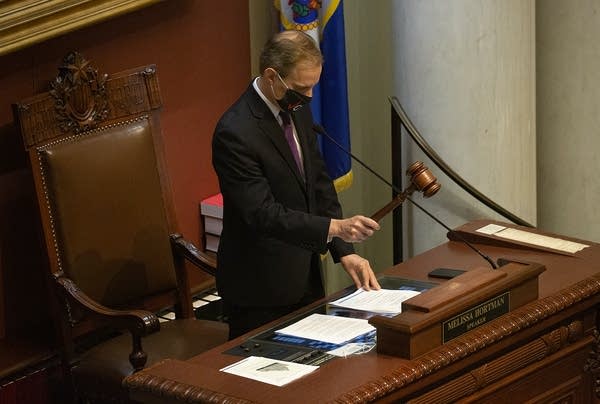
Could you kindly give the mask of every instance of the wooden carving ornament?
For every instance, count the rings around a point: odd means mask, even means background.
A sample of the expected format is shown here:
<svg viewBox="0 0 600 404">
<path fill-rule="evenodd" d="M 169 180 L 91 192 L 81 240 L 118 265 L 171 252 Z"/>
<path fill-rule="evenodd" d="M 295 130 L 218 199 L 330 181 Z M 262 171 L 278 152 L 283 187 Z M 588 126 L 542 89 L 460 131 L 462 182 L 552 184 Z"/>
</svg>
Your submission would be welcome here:
<svg viewBox="0 0 600 404">
<path fill-rule="evenodd" d="M 593 349 L 590 353 L 585 366 L 583 369 L 591 374 L 595 396 L 600 399 L 600 332 L 597 328 L 593 333 L 595 341 Z M 600 315 L 600 311 L 597 315 Z"/>
<path fill-rule="evenodd" d="M 106 118 L 109 112 L 106 85 L 108 76 L 106 74 L 100 75 L 96 69 L 78 52 L 71 52 L 64 58 L 63 63 L 59 68 L 59 74 L 52 84 L 52 89 L 50 93 L 55 102 L 55 108 L 60 127 L 63 132 L 71 131 L 78 133 L 91 129 Z"/>
</svg>

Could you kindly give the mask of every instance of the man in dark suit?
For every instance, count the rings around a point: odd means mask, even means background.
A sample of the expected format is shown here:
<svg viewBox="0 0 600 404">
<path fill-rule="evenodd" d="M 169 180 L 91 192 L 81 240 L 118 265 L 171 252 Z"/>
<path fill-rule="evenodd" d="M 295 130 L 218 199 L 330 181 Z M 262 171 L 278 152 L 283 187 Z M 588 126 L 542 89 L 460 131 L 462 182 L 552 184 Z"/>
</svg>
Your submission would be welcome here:
<svg viewBox="0 0 600 404">
<path fill-rule="evenodd" d="M 311 37 L 299 31 L 286 31 L 275 35 L 265 46 L 260 57 L 261 74 L 223 115 L 216 127 L 213 139 L 213 164 L 218 176 L 224 200 L 223 226 L 218 253 L 217 285 L 230 326 L 230 338 L 236 337 L 252 329 L 284 315 L 323 296 L 324 292 L 320 272 L 320 255 L 329 249 L 335 262 L 340 262 L 357 286 L 368 290 L 380 288 L 369 262 L 355 253 L 351 243 L 363 241 L 379 228 L 377 222 L 360 215 L 344 219 L 332 181 L 328 175 L 312 129 L 313 119 L 308 103 L 321 74 L 322 56 L 318 47 Z"/>
</svg>

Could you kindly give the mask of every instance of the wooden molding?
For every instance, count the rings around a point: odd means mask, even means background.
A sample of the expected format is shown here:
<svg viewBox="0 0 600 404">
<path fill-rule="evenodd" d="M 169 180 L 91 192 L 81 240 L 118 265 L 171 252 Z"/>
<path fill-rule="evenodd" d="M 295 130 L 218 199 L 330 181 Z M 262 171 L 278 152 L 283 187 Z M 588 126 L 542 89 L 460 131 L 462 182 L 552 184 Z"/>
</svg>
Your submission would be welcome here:
<svg viewBox="0 0 600 404">
<path fill-rule="evenodd" d="M 591 375 L 593 382 L 594 393 L 596 397 L 600 399 L 600 330 L 597 328 L 593 333 L 595 341 L 592 351 L 590 353 L 584 369 L 587 372 Z M 598 323 L 600 321 L 597 317 L 600 316 L 600 310 L 596 314 Z"/>
<path fill-rule="evenodd" d="M 476 352 L 522 330 L 537 324 L 569 307 L 593 297 L 600 293 L 600 273 L 579 282 L 551 296 L 532 302 L 513 311 L 473 331 L 463 335 L 438 348 L 411 361 L 409 365 L 402 366 L 387 377 L 384 383 L 380 380 L 370 382 L 341 396 L 340 401 L 352 403 L 357 401 L 356 396 L 365 401 L 373 401 L 404 387 L 434 372 Z M 569 334 L 579 335 L 578 331 L 568 328 Z M 559 331 L 561 336 L 564 331 Z"/>
<path fill-rule="evenodd" d="M 441 389 L 457 389 L 457 395 L 462 397 L 485 388 L 513 371 L 536 363 L 558 352 L 591 343 L 592 334 L 580 317 L 570 318 L 574 310 L 591 310 L 597 302 L 597 296 L 600 292 L 600 274 L 596 274 L 548 297 L 532 302 L 412 360 L 405 362 L 384 376 L 367 381 L 362 385 L 335 398 L 335 402 L 354 403 L 370 402 L 382 399 L 389 401 L 393 399 L 392 395 L 399 390 L 415 384 L 422 379 L 452 365 L 469 356 L 477 354 L 517 333 L 524 331 L 538 335 L 531 340 L 484 365 L 480 365 L 459 378 L 459 384 L 451 382 Z M 249 402 L 243 398 L 231 396 L 191 382 L 187 375 L 214 371 L 189 362 L 167 359 L 124 379 L 123 386 L 135 393 L 179 402 L 194 403 L 206 402 L 239 404 Z M 544 321 L 556 315 L 564 318 L 564 325 L 545 330 Z"/>
<path fill-rule="evenodd" d="M 451 402 L 473 394 L 515 372 L 543 359 L 577 341 L 583 337 L 583 328 L 581 322 L 575 321 L 566 326 L 560 327 L 544 335 L 539 338 L 469 372 L 440 387 L 411 400 L 411 404 L 419 404 L 437 402 Z"/>
<path fill-rule="evenodd" d="M 61 135 L 69 133 L 74 135 L 94 130 L 101 121 L 105 127 L 110 121 L 137 113 L 141 114 L 162 107 L 155 65 L 150 65 L 107 76 L 98 74 L 98 70 L 80 54 L 73 52 L 66 56 L 58 76 L 52 83 L 52 91 L 28 98 L 14 105 L 26 148 L 42 145 Z M 82 75 L 87 76 L 83 80 Z"/>
<path fill-rule="evenodd" d="M 200 387 L 178 382 L 149 374 L 138 372 L 125 378 L 122 384 L 128 389 L 147 392 L 166 399 L 167 400 L 175 400 L 179 402 L 190 403 L 214 403 L 247 404 L 252 402 L 242 398 L 229 396 L 222 393 Z M 172 365 L 185 364 L 184 362 L 172 359 L 167 359 L 156 363 L 153 367 L 165 365 L 167 366 Z"/>
<path fill-rule="evenodd" d="M 376 316 L 370 318 L 368 322 L 377 328 L 377 352 L 409 359 L 415 358 L 453 339 L 466 332 L 481 326 L 504 314 L 538 298 L 538 277 L 545 269 L 544 265 L 513 262 L 493 271 L 486 268 L 477 268 L 466 272 L 448 281 L 426 291 L 402 303 L 402 312 L 394 317 Z M 480 310 L 489 303 L 500 310 Z"/>
<path fill-rule="evenodd" d="M 55 1 L 37 0 L 19 0 L 0 4 L 0 56 L 17 50 L 116 16 L 127 13 L 160 1 L 161 0 L 59 0 Z"/>
</svg>

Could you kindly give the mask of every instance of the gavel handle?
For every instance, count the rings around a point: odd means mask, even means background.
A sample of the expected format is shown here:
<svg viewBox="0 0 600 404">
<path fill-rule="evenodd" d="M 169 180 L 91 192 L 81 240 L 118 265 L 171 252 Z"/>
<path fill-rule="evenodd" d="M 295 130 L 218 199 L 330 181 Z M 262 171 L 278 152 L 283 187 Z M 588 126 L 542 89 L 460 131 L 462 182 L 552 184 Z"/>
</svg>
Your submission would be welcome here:
<svg viewBox="0 0 600 404">
<path fill-rule="evenodd" d="M 415 189 L 412 183 L 405 191 L 399 194 L 395 197 L 388 203 L 371 216 L 371 220 L 372 219 L 378 222 L 389 213 L 399 206 L 405 201 L 406 197 L 410 195 Z"/>
</svg>

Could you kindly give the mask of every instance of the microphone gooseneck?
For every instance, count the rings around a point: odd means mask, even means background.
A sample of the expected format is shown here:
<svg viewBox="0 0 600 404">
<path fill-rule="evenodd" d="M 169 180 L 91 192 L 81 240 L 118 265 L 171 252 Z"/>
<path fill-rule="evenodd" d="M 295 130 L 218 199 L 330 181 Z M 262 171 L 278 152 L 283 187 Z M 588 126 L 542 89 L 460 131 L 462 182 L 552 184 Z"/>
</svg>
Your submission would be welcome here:
<svg viewBox="0 0 600 404">
<path fill-rule="evenodd" d="M 354 154 L 347 150 L 325 131 L 325 130 L 320 124 L 314 123 L 312 128 L 315 132 L 324 136 L 330 141 L 335 144 L 338 148 L 351 157 L 388 186 L 395 192 L 399 194 L 403 194 L 403 191 L 380 175 L 357 157 Z M 489 263 L 494 270 L 498 268 L 491 258 L 482 252 L 470 243 L 461 235 L 453 230 L 419 204 L 412 200 L 408 195 L 403 196 L 415 206 L 435 221 L 449 232 L 453 234 L 465 244 Z"/>
<path fill-rule="evenodd" d="M 443 227 L 449 232 L 453 234 L 464 243 L 489 263 L 493 269 L 497 269 L 498 267 L 489 256 L 485 254 L 478 249 L 461 236 L 460 233 L 456 232 L 438 219 L 429 212 L 424 208 L 410 198 L 408 196 L 407 198 L 413 205 L 417 207 L 423 212 Z"/>
<path fill-rule="evenodd" d="M 326 137 L 339 148 L 344 152 L 349 155 L 360 164 L 365 168 L 390 187 L 397 193 L 403 193 L 397 187 L 368 166 L 367 164 L 363 162 L 357 157 L 349 151 L 347 150 L 325 131 L 325 130 L 320 124 L 314 123 L 313 126 L 313 130 L 318 133 Z"/>
</svg>

